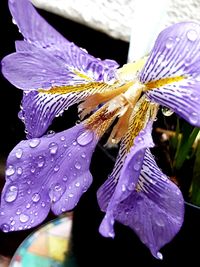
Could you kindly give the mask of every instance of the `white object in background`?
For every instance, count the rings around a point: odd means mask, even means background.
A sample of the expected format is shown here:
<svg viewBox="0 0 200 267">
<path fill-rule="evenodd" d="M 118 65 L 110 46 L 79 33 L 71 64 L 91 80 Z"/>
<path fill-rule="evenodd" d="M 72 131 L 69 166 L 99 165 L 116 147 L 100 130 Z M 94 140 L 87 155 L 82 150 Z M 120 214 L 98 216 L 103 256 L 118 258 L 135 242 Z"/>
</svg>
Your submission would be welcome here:
<svg viewBox="0 0 200 267">
<path fill-rule="evenodd" d="M 167 16 L 167 12 L 169 4 L 169 0 L 136 0 L 134 3 L 134 11 L 131 27 L 131 33 L 129 49 L 128 58 L 128 62 L 133 62 L 143 57 L 148 54 L 153 46 L 156 39 L 160 31 L 165 28 L 166 24 Z"/>
</svg>

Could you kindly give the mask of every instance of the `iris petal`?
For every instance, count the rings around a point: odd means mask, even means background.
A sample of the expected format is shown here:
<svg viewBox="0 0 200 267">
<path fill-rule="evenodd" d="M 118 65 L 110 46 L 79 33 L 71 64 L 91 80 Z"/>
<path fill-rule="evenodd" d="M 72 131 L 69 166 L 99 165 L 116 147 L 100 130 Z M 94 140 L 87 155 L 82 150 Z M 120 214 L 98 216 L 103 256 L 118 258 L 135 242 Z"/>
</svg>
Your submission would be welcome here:
<svg viewBox="0 0 200 267">
<path fill-rule="evenodd" d="M 25 141 L 21 141 L 11 152 L 7 160 L 6 179 L 6 183 L 2 194 L 0 212 L 1 229 L 4 231 L 11 231 L 24 229 L 32 227 L 42 222 L 49 212 L 50 207 L 55 214 L 59 214 L 66 210 L 70 210 L 75 206 L 82 195 L 88 188 L 93 180 L 89 170 L 89 167 L 92 154 L 98 140 L 91 131 L 85 129 L 84 125 L 80 124 L 70 129 L 57 134 L 48 135 L 41 138 L 35 138 Z"/>
<path fill-rule="evenodd" d="M 118 207 L 114 215 L 118 221 L 132 228 L 137 234 L 141 240 L 150 250 L 155 257 L 161 259 L 163 255 L 158 251 L 162 247 L 174 237 L 180 229 L 182 225 L 184 216 L 184 201 L 181 193 L 177 186 L 164 175 L 158 167 L 150 151 L 147 149 L 145 154 L 142 168 L 138 183 L 138 191 L 133 191 L 131 195 L 123 201 L 119 203 Z"/>
<path fill-rule="evenodd" d="M 9 2 L 9 6 L 13 17 L 13 19 L 18 26 L 26 41 L 33 46 L 30 50 L 35 50 L 34 54 L 28 53 L 13 54 L 6 57 L 3 61 L 2 71 L 7 79 L 17 87 L 28 90 L 31 89 L 37 89 L 41 87 L 49 88 L 49 86 L 41 85 L 42 81 L 48 83 L 54 80 L 54 85 L 67 84 L 70 80 L 69 76 L 71 75 L 71 81 L 75 76 L 80 81 L 84 80 L 79 78 L 74 74 L 73 69 L 88 76 L 94 80 L 111 80 L 115 75 L 113 70 L 117 68 L 118 64 L 113 60 L 100 60 L 88 54 L 85 50 L 80 48 L 67 40 L 45 21 L 36 11 L 30 2 L 26 0 L 14 0 Z M 22 43 L 18 44 L 18 48 L 17 50 L 22 52 Z M 63 79 L 65 75 L 67 79 Z M 50 68 L 47 67 L 50 63 Z M 41 72 L 43 68 L 43 73 Z"/>
<path fill-rule="evenodd" d="M 98 191 L 98 200 L 100 207 L 104 210 L 106 206 L 106 214 L 100 226 L 100 233 L 104 236 L 114 236 L 114 231 L 113 227 L 114 221 L 114 215 L 118 206 L 120 202 L 127 198 L 135 189 L 139 177 L 145 151 L 145 147 L 152 147 L 153 143 L 151 135 L 152 126 L 152 122 L 149 122 L 145 129 L 141 131 L 139 135 L 135 138 L 134 145 L 129 153 L 126 158 L 122 168 L 119 174 L 120 176 L 118 181 L 111 176 Z"/>
<path fill-rule="evenodd" d="M 149 57 L 140 75 L 140 81 L 148 85 L 149 82 L 155 81 L 155 88 L 148 91 L 146 93 L 150 99 L 171 109 L 190 123 L 196 126 L 200 127 L 200 114 L 199 110 L 200 90 L 199 91 L 200 83 L 200 25 L 193 22 L 185 22 L 183 23 L 178 23 L 167 28 L 160 33 Z M 169 82 L 162 86 L 157 86 L 156 82 L 165 78 L 169 78 L 174 78 Z M 179 79 L 175 81 L 177 77 Z"/>
</svg>

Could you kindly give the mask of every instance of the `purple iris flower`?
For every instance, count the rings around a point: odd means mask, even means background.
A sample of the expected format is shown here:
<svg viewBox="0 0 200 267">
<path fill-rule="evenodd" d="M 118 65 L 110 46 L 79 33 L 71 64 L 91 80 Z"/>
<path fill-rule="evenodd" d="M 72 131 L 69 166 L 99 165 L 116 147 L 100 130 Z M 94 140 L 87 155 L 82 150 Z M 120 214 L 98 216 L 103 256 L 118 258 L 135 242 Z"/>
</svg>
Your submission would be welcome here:
<svg viewBox="0 0 200 267">
<path fill-rule="evenodd" d="M 90 55 L 84 50 L 66 40 L 42 19 L 28 0 L 10 0 L 9 5 L 13 18 L 24 37 L 24 41 L 16 41 L 16 52 L 2 59 L 2 71 L 5 77 L 14 85 L 24 91 L 20 116 L 25 124 L 28 140 L 22 141 L 13 149 L 7 159 L 6 182 L 2 194 L 0 212 L 1 229 L 6 232 L 30 228 L 39 224 L 44 220 L 50 209 L 57 214 L 73 209 L 82 195 L 88 188 L 93 180 L 89 170 L 91 158 L 96 145 L 101 137 L 109 127 L 113 127 L 112 131 L 107 143 L 109 147 L 120 143 L 119 153 L 113 171 L 97 193 L 98 203 L 105 216 L 100 226 L 100 233 L 107 237 L 114 237 L 114 224 L 115 220 L 132 228 L 141 240 L 150 250 L 155 257 L 161 259 L 160 248 L 170 241 L 180 229 L 184 219 L 184 200 L 178 187 L 164 175 L 157 165 L 149 149 L 154 146 L 151 134 L 153 122 L 156 116 L 159 105 L 163 105 L 169 108 L 193 125 L 200 127 L 200 111 L 199 107 L 200 93 L 200 25 L 193 22 L 187 22 L 175 24 L 167 28 L 160 33 L 149 56 L 137 62 L 131 63 L 119 68 L 115 61 L 97 59 Z M 54 118 L 70 106 L 79 103 L 79 111 L 82 122 L 72 128 L 62 132 L 43 136 Z"/>
</svg>

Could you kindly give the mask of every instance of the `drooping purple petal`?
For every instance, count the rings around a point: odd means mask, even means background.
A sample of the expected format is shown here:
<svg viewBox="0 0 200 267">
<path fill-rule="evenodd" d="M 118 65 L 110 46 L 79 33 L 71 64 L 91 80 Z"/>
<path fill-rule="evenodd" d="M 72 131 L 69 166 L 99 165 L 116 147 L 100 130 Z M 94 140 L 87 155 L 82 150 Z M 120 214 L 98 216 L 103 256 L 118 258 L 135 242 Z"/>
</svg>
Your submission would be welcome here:
<svg viewBox="0 0 200 267">
<path fill-rule="evenodd" d="M 100 208 L 104 211 L 106 211 L 106 214 L 100 226 L 100 232 L 103 236 L 110 237 L 114 237 L 114 231 L 113 227 L 114 221 L 114 215 L 118 205 L 122 201 L 130 195 L 134 191 L 139 178 L 140 172 L 142 165 L 145 152 L 145 148 L 154 146 L 151 135 L 152 127 L 152 122 L 149 122 L 144 130 L 141 131 L 139 135 L 135 138 L 133 147 L 127 156 L 121 170 L 119 179 L 117 181 L 116 177 L 111 175 L 107 181 L 101 186 L 97 193 L 98 201 Z"/>
<path fill-rule="evenodd" d="M 165 176 L 158 167 L 149 149 L 146 149 L 146 151 L 142 168 L 137 187 L 128 197 L 119 203 L 117 208 L 114 213 L 115 219 L 124 224 L 130 227 L 134 230 L 141 240 L 150 250 L 153 255 L 158 259 L 162 259 L 162 255 L 158 250 L 167 243 L 170 242 L 180 229 L 182 225 L 184 217 L 184 201 L 181 192 L 178 187 Z"/>
<path fill-rule="evenodd" d="M 55 214 L 59 214 L 67 210 L 71 210 L 77 203 L 82 195 L 88 188 L 92 182 L 92 178 L 89 167 L 92 154 L 98 140 L 91 131 L 85 129 L 84 124 L 80 124 L 70 129 L 56 134 L 47 135 L 41 138 L 35 138 L 20 142 L 11 152 L 7 160 L 6 181 L 2 194 L 0 212 L 0 220 L 1 224 L 0 228 L 4 231 L 10 231 L 26 229 L 37 225 L 43 221 L 51 208 Z"/>
<path fill-rule="evenodd" d="M 179 115 L 195 126 L 200 126 L 200 113 L 199 109 L 200 91 L 200 25 L 194 22 L 184 22 L 175 24 L 167 28 L 160 33 L 157 39 L 150 55 L 140 75 L 140 81 L 146 83 L 159 80 L 160 79 L 174 77 L 183 77 L 184 79 L 164 85 L 158 88 L 152 89 L 147 92 L 148 97 L 152 100 L 173 110 Z"/>
</svg>

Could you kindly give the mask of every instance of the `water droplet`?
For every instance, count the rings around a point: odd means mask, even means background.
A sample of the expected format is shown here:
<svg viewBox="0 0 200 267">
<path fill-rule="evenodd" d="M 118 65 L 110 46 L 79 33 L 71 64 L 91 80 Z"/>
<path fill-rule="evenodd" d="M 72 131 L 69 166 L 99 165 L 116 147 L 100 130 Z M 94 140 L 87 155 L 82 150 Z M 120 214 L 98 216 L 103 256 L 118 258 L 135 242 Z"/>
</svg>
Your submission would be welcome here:
<svg viewBox="0 0 200 267">
<path fill-rule="evenodd" d="M 124 184 L 122 184 L 122 189 L 121 187 L 122 192 L 125 192 L 126 190 L 126 185 Z"/>
<path fill-rule="evenodd" d="M 135 171 L 139 171 L 141 166 L 140 164 L 136 163 L 135 163 L 133 167 Z"/>
<path fill-rule="evenodd" d="M 81 168 L 81 164 L 78 162 L 75 163 L 75 168 L 78 170 L 82 169 Z"/>
<path fill-rule="evenodd" d="M 84 153 L 82 153 L 81 156 L 82 158 L 86 158 L 86 154 Z"/>
<path fill-rule="evenodd" d="M 7 176 L 10 176 L 14 174 L 15 172 L 15 168 L 11 165 L 9 166 L 8 167 L 5 172 Z"/>
<path fill-rule="evenodd" d="M 93 132 L 92 132 L 88 130 L 87 130 L 83 132 L 77 137 L 77 141 L 79 145 L 84 146 L 85 146 L 92 142 L 94 138 L 94 136 Z"/>
<path fill-rule="evenodd" d="M 49 148 L 50 154 L 54 155 L 55 154 L 56 154 L 58 149 L 58 145 L 55 143 L 53 142 L 49 144 Z"/>
<path fill-rule="evenodd" d="M 164 227 L 165 225 L 164 221 L 162 221 L 164 220 L 159 217 L 155 219 L 156 224 L 160 227 Z"/>
<path fill-rule="evenodd" d="M 12 18 L 12 22 L 15 26 L 17 24 L 14 18 Z"/>
<path fill-rule="evenodd" d="M 67 175 L 66 177 L 65 175 L 63 178 L 63 182 L 64 180 L 66 182 L 68 179 Z"/>
<path fill-rule="evenodd" d="M 17 215 L 20 215 L 21 213 L 20 209 L 19 208 L 16 212 Z"/>
<path fill-rule="evenodd" d="M 23 171 L 21 167 L 18 167 L 17 170 L 17 174 L 20 175 L 24 172 Z"/>
<path fill-rule="evenodd" d="M 10 228 L 10 226 L 9 225 L 5 223 L 6 224 L 2 224 L 1 227 L 2 231 L 6 233 L 7 232 L 9 232 Z"/>
<path fill-rule="evenodd" d="M 37 147 L 40 143 L 40 139 L 38 138 L 34 138 L 30 140 L 29 145 L 32 149 L 33 148 Z"/>
<path fill-rule="evenodd" d="M 19 148 L 17 149 L 15 154 L 18 159 L 20 159 L 22 157 L 23 151 L 21 148 Z"/>
<path fill-rule="evenodd" d="M 45 158 L 43 156 L 39 156 L 38 159 L 38 167 L 41 168 L 43 167 L 45 162 Z"/>
<path fill-rule="evenodd" d="M 4 215 L 6 214 L 2 211 L 1 210 L 0 215 L 4 216 L 2 215 Z"/>
<path fill-rule="evenodd" d="M 13 219 L 11 223 L 10 223 L 12 226 L 15 225 L 15 221 Z"/>
<path fill-rule="evenodd" d="M 76 182 L 75 185 L 76 187 L 80 187 L 80 182 Z"/>
<path fill-rule="evenodd" d="M 75 147 L 77 144 L 77 142 L 75 141 L 72 143 Z"/>
<path fill-rule="evenodd" d="M 135 183 L 131 182 L 128 186 L 129 187 L 127 187 L 129 191 L 133 191 L 135 188 Z"/>
<path fill-rule="evenodd" d="M 157 252 L 157 258 L 161 260 L 163 259 L 163 255 L 159 252 Z"/>
<path fill-rule="evenodd" d="M 167 39 L 166 43 L 166 47 L 167 49 L 171 49 L 174 44 L 174 41 L 171 37 Z"/>
<path fill-rule="evenodd" d="M 49 191 L 49 196 L 52 202 L 56 202 L 57 201 L 61 198 L 65 191 L 65 186 L 61 185 L 58 183 L 54 184 L 52 184 Z"/>
<path fill-rule="evenodd" d="M 29 202 L 26 206 L 27 210 L 28 209 L 32 206 L 31 205 Z"/>
<path fill-rule="evenodd" d="M 68 157 L 71 157 L 72 153 L 70 151 L 68 154 Z"/>
<path fill-rule="evenodd" d="M 47 206 L 46 205 L 45 202 L 42 202 L 41 205 L 43 207 Z"/>
<path fill-rule="evenodd" d="M 39 193 L 35 193 L 32 197 L 33 202 L 35 202 L 35 203 L 39 201 L 40 199 L 41 198 Z"/>
<path fill-rule="evenodd" d="M 191 124 L 197 124 L 198 120 L 199 122 L 198 114 L 196 112 L 192 112 L 190 115 L 189 120 Z"/>
<path fill-rule="evenodd" d="M 71 198 L 75 195 L 72 193 L 70 193 L 69 196 Z"/>
<path fill-rule="evenodd" d="M 61 141 L 65 141 L 65 136 L 62 136 L 60 137 Z"/>
<path fill-rule="evenodd" d="M 36 170 L 34 166 L 32 166 L 30 170 L 32 172 L 30 173 L 35 173 L 35 169 Z"/>
<path fill-rule="evenodd" d="M 162 112 L 164 116 L 170 116 L 175 112 L 170 109 L 166 107 L 162 107 Z"/>
<path fill-rule="evenodd" d="M 196 40 L 198 36 L 196 31 L 192 29 L 193 30 L 189 30 L 187 33 L 187 36 L 188 40 L 192 41 L 192 42 L 196 41 Z"/>
<path fill-rule="evenodd" d="M 49 130 L 47 133 L 46 137 L 53 137 L 55 134 L 56 133 L 52 130 Z"/>
<path fill-rule="evenodd" d="M 18 187 L 14 186 L 10 186 L 7 190 L 5 194 L 5 201 L 11 203 L 9 202 L 13 202 L 17 197 L 18 193 Z"/>
<path fill-rule="evenodd" d="M 57 164 L 54 168 L 54 171 L 57 172 L 60 168 L 59 164 L 58 166 Z"/>
<path fill-rule="evenodd" d="M 19 219 L 22 223 L 24 223 L 28 221 L 29 220 L 29 216 L 25 214 L 20 214 Z"/>
</svg>

